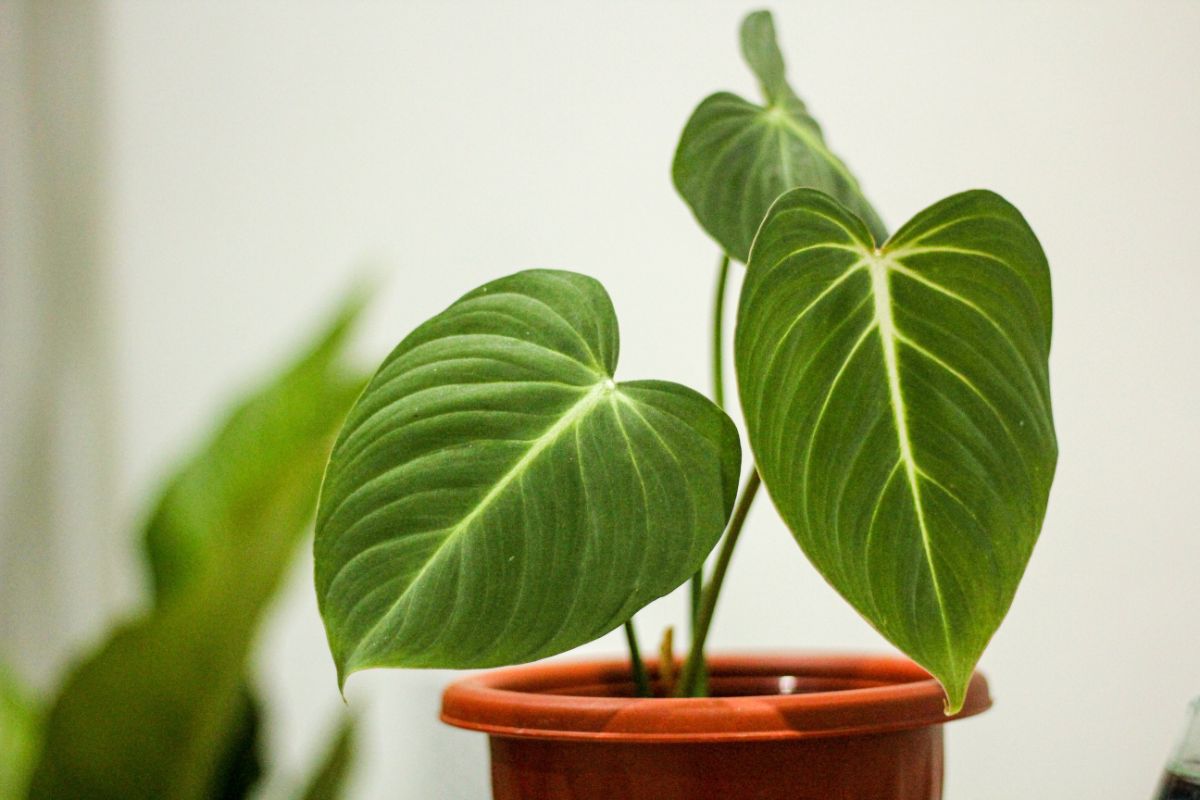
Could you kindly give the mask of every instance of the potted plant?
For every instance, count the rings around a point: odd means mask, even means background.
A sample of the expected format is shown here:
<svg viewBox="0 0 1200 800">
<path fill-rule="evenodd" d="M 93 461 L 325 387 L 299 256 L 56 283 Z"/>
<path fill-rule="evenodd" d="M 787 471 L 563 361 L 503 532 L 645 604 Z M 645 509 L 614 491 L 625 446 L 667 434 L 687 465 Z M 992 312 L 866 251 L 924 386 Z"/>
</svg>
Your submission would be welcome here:
<svg viewBox="0 0 1200 800">
<path fill-rule="evenodd" d="M 763 105 L 723 92 L 702 101 L 683 131 L 672 171 L 677 190 L 722 250 L 714 307 L 714 397 L 666 381 L 617 381 L 618 324 L 606 291 L 590 276 L 550 270 L 519 271 L 469 292 L 407 336 L 383 363 L 351 412 L 331 455 L 317 515 L 315 585 L 339 679 L 369 667 L 493 667 L 534 661 L 566 651 L 624 625 L 630 649 L 629 660 L 515 667 L 458 681 L 444 696 L 443 720 L 491 734 L 496 798 L 935 798 L 941 796 L 941 722 L 988 707 L 987 686 L 973 668 L 1009 607 L 1041 527 L 1057 457 L 1047 375 L 1051 325 L 1051 282 L 1042 248 L 1018 210 L 993 192 L 968 191 L 933 204 L 890 234 L 789 84 L 769 13 L 757 12 L 742 23 L 742 49 L 763 90 Z M 705 644 L 731 553 L 762 486 L 806 555 L 836 591 L 908 658 L 802 655 L 705 657 Z M 658 661 L 643 661 L 631 620 L 640 607 L 692 580 L 690 647 L 680 664 L 668 645 Z M 723 306 L 730 261 L 746 263 L 734 335 L 737 389 L 752 457 L 738 489 L 743 460 L 738 429 L 723 410 Z"/>
</svg>

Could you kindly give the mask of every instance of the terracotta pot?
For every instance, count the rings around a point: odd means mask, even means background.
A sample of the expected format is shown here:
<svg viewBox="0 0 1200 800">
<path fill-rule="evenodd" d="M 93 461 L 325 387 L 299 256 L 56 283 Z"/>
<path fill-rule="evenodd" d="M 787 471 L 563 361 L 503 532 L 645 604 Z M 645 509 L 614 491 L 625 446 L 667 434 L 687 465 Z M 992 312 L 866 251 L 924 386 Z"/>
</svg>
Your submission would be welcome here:
<svg viewBox="0 0 1200 800">
<path fill-rule="evenodd" d="M 936 800 L 941 797 L 943 769 L 942 722 L 979 713 L 991 705 L 985 678 L 974 675 L 962 713 L 946 718 L 941 689 L 920 667 L 897 657 L 840 655 L 734 655 L 710 660 L 712 698 L 634 698 L 627 661 L 551 662 L 493 671 L 456 681 L 443 694 L 442 720 L 452 725 L 490 734 L 494 800 L 777 800 Z"/>
</svg>

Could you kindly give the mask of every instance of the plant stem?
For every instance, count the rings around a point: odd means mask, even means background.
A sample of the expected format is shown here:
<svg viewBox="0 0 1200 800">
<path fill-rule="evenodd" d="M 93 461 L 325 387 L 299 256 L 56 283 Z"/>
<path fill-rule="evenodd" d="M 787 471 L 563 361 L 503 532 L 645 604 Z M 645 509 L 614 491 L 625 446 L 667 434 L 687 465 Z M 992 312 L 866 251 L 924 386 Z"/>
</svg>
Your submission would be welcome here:
<svg viewBox="0 0 1200 800">
<path fill-rule="evenodd" d="M 641 656 L 636 634 L 633 625 L 632 618 L 624 623 L 625 634 L 630 654 L 633 677 L 638 697 L 651 697 L 652 693 L 646 668 Z"/>
<path fill-rule="evenodd" d="M 727 282 L 730 264 L 729 256 L 723 254 L 719 263 L 713 310 L 712 331 L 712 399 L 717 406 L 724 409 L 724 308 Z"/>
<path fill-rule="evenodd" d="M 671 696 L 674 692 L 676 677 L 676 662 L 674 648 L 674 626 L 668 626 L 664 629 L 659 649 L 659 682 L 665 696 Z"/>
<path fill-rule="evenodd" d="M 756 468 L 750 472 L 734 510 L 710 579 L 704 590 L 692 645 L 678 684 L 677 696 L 694 696 L 705 664 L 704 646 L 713 618 L 716 605 L 731 558 L 749 511 L 761 484 L 761 480 Z"/>
<path fill-rule="evenodd" d="M 724 409 L 724 309 L 730 261 L 729 256 L 723 253 L 718 263 L 718 271 L 714 297 L 711 327 L 712 400 L 719 408 Z M 703 588 L 703 567 L 692 576 L 690 584 L 690 620 L 691 648 L 695 649 L 697 641 L 698 623 L 701 605 Z M 698 680 L 698 685 L 702 690 L 706 685 L 706 677 L 703 671 Z"/>
</svg>

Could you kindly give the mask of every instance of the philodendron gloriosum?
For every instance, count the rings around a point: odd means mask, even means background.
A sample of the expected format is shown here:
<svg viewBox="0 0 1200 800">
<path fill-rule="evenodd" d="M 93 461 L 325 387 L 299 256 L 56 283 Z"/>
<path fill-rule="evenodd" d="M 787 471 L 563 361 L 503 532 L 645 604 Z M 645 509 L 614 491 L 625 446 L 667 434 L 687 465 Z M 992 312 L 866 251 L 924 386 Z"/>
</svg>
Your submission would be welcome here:
<svg viewBox="0 0 1200 800">
<path fill-rule="evenodd" d="M 616 380 L 617 322 L 608 295 L 593 278 L 545 269 L 515 273 L 470 292 L 414 331 L 388 356 L 350 415 L 331 456 L 317 520 L 315 585 L 340 679 L 368 667 L 480 667 L 523 662 L 563 652 L 627 623 L 638 609 L 697 574 L 725 532 L 719 555 L 694 609 L 692 649 L 676 690 L 680 695 L 703 691 L 703 646 L 730 554 L 761 482 L 809 560 L 873 627 L 943 683 L 950 713 L 960 708 L 973 667 L 1006 613 L 1040 530 L 1057 458 L 1046 370 L 1052 321 L 1049 272 L 1038 241 L 1018 210 L 994 193 L 972 190 L 935 203 L 888 237 L 883 224 L 786 79 L 770 15 L 758 11 L 742 24 L 742 49 L 763 90 L 764 106 L 722 92 L 703 101 L 683 131 L 672 172 L 678 191 L 725 254 L 716 306 L 720 309 L 729 261 L 746 262 L 734 337 L 737 386 L 755 466 L 737 494 L 742 456 L 737 431 L 719 405 L 676 383 Z"/>
</svg>

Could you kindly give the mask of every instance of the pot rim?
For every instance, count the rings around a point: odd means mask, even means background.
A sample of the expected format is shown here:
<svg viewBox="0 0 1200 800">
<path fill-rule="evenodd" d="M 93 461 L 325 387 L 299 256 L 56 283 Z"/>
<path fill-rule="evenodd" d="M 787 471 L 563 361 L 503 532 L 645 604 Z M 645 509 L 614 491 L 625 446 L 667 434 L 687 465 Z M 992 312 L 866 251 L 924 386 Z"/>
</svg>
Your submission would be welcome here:
<svg viewBox="0 0 1200 800">
<path fill-rule="evenodd" d="M 925 727 L 979 714 L 992 706 L 986 678 L 977 671 L 972 677 L 962 711 L 945 716 L 943 688 L 922 668 L 905 658 L 881 654 L 749 652 L 710 656 L 708 665 L 713 677 L 780 679 L 782 689 L 793 679 L 819 679 L 853 681 L 875 685 L 826 691 L 698 698 L 649 698 L 563 694 L 572 687 L 629 684 L 629 661 L 622 659 L 544 662 L 477 673 L 454 682 L 444 691 L 441 718 L 446 724 L 501 737 L 558 740 L 665 743 L 757 741 L 828 738 Z"/>
</svg>

